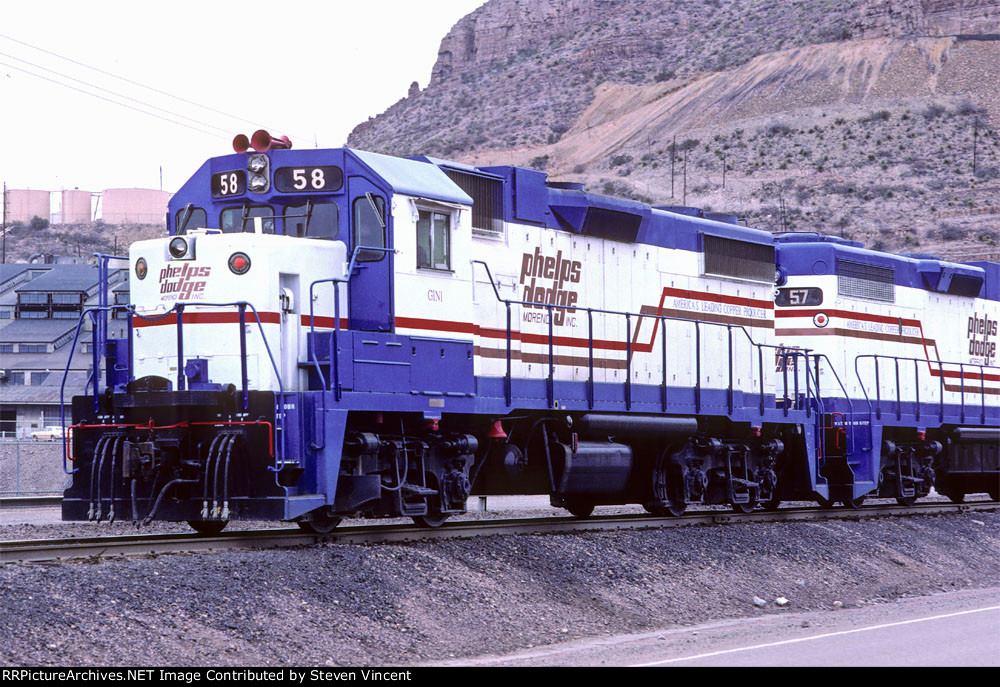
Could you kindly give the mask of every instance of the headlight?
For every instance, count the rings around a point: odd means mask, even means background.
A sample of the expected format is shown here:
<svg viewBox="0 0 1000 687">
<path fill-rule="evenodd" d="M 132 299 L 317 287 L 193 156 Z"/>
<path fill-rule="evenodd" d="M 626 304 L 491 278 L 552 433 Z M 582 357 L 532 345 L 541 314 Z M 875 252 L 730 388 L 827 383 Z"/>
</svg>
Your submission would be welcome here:
<svg viewBox="0 0 1000 687">
<path fill-rule="evenodd" d="M 257 193 L 265 192 L 268 188 L 268 181 L 265 175 L 258 174 L 252 174 L 249 183 L 250 190 Z"/>
<path fill-rule="evenodd" d="M 135 265 L 135 273 L 138 279 L 141 280 L 145 278 L 147 274 L 148 269 L 147 264 L 144 258 L 139 258 Z"/>
<path fill-rule="evenodd" d="M 230 269 L 234 274 L 241 275 L 246 273 L 250 269 L 251 263 L 250 258 L 245 253 L 237 252 L 230 256 L 228 263 Z"/>
<path fill-rule="evenodd" d="M 183 237 L 176 237 L 170 241 L 168 249 L 171 255 L 175 258 L 182 258 L 187 254 L 188 248 L 188 243 Z"/>
<path fill-rule="evenodd" d="M 268 165 L 268 158 L 263 155 L 251 155 L 248 161 L 248 170 L 256 174 L 260 173 L 267 169 Z"/>
</svg>

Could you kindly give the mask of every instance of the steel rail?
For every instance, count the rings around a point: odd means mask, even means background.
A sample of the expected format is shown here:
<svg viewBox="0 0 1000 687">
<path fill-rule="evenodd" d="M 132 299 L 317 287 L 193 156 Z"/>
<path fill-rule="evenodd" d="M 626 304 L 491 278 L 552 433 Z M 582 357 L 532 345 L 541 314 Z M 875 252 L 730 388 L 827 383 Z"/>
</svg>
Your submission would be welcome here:
<svg viewBox="0 0 1000 687">
<path fill-rule="evenodd" d="M 57 495 L 51 495 L 40 494 L 35 495 L 0 497 L 0 509 L 15 508 L 24 508 L 55 507 L 60 506 L 63 498 L 61 494 Z"/>
<path fill-rule="evenodd" d="M 309 534 L 296 529 L 282 528 L 228 532 L 213 536 L 202 536 L 195 533 L 173 534 L 144 534 L 82 538 L 44 539 L 0 542 L 0 564 L 75 559 L 254 549 L 284 548 L 320 544 L 369 544 L 469 538 L 497 535 L 523 535 L 653 529 L 674 527 L 762 522 L 785 522 L 819 520 L 856 520 L 873 517 L 894 517 L 994 511 L 1000 509 L 1000 502 L 980 501 L 959 504 L 947 503 L 918 504 L 911 507 L 895 505 L 871 505 L 856 509 L 791 508 L 742 514 L 726 511 L 701 511 L 677 517 L 655 517 L 643 514 L 597 516 L 586 519 L 558 516 L 449 522 L 436 529 L 421 528 L 413 525 L 363 525 L 340 528 L 326 535 Z"/>
</svg>

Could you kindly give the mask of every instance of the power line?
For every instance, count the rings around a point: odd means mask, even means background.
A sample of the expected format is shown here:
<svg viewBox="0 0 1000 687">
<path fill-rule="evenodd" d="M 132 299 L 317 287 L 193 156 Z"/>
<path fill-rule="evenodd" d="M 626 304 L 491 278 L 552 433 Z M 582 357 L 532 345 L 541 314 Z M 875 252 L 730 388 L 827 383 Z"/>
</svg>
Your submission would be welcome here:
<svg viewBox="0 0 1000 687">
<path fill-rule="evenodd" d="M 106 71 L 26 42 L 1 33 L 0 37 L 83 67 L 125 82 L 154 92 L 159 94 L 224 116 L 229 118 L 256 126 L 261 125 L 248 119 L 219 110 L 182 97 Z M 270 127 L 264 126 L 270 130 L 279 131 L 285 131 L 277 127 Z M 291 134 L 298 138 L 307 140 L 308 137 L 304 137 L 297 134 Z"/>
<path fill-rule="evenodd" d="M 11 64 L 0 61 L 0 65 L 10 68 L 49 82 L 71 89 L 98 99 L 118 105 L 176 125 L 185 127 L 213 137 L 226 139 L 226 136 L 212 132 L 140 109 L 132 106 L 76 87 L 27 70 Z"/>
<path fill-rule="evenodd" d="M 0 55 L 19 61 L 30 66 L 97 90 L 105 92 L 124 99 L 179 118 L 228 134 L 228 130 L 181 114 L 126 95 L 76 78 L 64 73 L 37 64 L 11 54 L 0 51 Z"/>
</svg>

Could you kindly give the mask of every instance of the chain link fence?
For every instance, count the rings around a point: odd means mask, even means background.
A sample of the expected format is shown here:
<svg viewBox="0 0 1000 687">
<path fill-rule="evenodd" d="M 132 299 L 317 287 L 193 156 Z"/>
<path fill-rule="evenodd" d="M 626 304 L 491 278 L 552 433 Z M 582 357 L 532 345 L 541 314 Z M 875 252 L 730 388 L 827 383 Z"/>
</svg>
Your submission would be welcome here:
<svg viewBox="0 0 1000 687">
<path fill-rule="evenodd" d="M 50 494 L 59 495 L 70 485 L 70 477 L 63 472 L 62 441 L 31 441 L 8 439 L 0 439 L 0 496 L 20 496 Z"/>
</svg>

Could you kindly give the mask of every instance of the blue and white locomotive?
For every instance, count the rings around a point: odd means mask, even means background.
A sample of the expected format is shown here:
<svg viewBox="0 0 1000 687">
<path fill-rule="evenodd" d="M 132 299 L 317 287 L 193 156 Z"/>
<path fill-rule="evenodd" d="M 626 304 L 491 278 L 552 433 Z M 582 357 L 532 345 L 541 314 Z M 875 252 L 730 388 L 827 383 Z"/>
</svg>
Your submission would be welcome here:
<svg viewBox="0 0 1000 687">
<path fill-rule="evenodd" d="M 690 503 L 729 504 L 740 512 L 806 499 L 857 507 L 868 494 L 911 502 L 935 488 L 956 500 L 982 491 L 997 499 L 1000 482 L 1000 373 L 996 361 L 1000 264 L 960 264 L 874 252 L 851 242 L 803 232 L 774 237 L 725 217 L 590 194 L 577 184 L 548 182 L 544 173 L 510 166 L 473 167 L 430 158 L 403 159 L 353 150 L 292 150 L 288 141 L 259 133 L 233 141 L 238 153 L 209 159 L 170 201 L 167 238 L 138 242 L 130 248 L 131 298 L 128 338 L 97 343 L 108 357 L 89 394 L 73 398 L 67 469 L 74 477 L 62 503 L 64 520 L 121 518 L 187 521 L 200 532 L 219 531 L 231 519 L 284 519 L 323 534 L 345 517 L 408 517 L 432 527 L 464 509 L 471 494 L 550 494 L 552 503 L 584 517 L 600 504 L 642 504 L 651 514 L 681 514 Z M 111 305 L 89 312 L 99 336 Z"/>
</svg>

